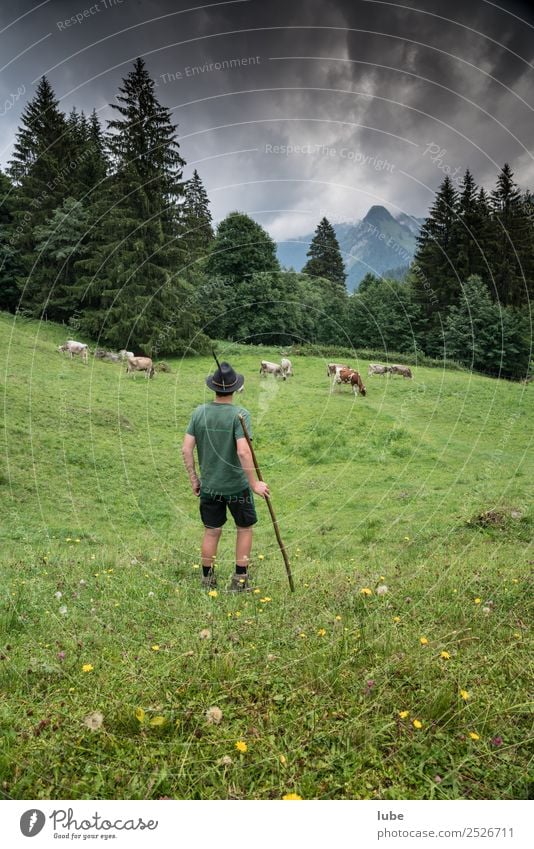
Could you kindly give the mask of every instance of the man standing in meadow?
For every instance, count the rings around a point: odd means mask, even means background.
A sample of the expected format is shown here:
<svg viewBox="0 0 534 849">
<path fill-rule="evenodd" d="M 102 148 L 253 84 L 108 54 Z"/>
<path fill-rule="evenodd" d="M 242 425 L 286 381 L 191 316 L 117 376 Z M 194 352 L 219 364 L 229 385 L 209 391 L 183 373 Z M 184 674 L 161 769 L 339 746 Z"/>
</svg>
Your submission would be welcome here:
<svg viewBox="0 0 534 849">
<path fill-rule="evenodd" d="M 210 590 L 217 586 L 214 563 L 228 507 L 235 523 L 237 532 L 235 560 L 236 568 L 230 584 L 230 590 L 238 592 L 250 589 L 248 573 L 254 526 L 257 520 L 252 492 L 263 497 L 270 495 L 268 485 L 256 478 L 252 456 L 238 416 L 243 415 L 248 432 L 252 436 L 249 411 L 233 405 L 233 394 L 243 386 L 245 378 L 224 361 L 218 367 L 214 374 L 206 379 L 206 384 L 215 394 L 215 400 L 197 407 L 193 412 L 183 441 L 182 454 L 193 492 L 200 500 L 200 515 L 205 528 L 202 544 L 202 586 Z M 196 446 L 200 468 L 200 479 L 196 472 L 194 450 Z"/>
</svg>

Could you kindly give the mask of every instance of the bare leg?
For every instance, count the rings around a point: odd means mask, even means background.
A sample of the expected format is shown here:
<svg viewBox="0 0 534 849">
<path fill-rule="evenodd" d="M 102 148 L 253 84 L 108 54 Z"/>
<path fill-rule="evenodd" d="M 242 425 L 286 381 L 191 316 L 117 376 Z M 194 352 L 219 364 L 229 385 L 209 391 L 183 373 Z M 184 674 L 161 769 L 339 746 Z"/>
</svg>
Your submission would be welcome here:
<svg viewBox="0 0 534 849">
<path fill-rule="evenodd" d="M 213 568 L 219 542 L 222 532 L 222 528 L 205 528 L 201 551 L 202 563 L 203 567 L 209 567 Z"/>
<path fill-rule="evenodd" d="M 253 527 L 237 527 L 236 548 L 236 565 L 242 567 L 248 567 L 250 560 L 250 555 L 252 546 L 253 532 Z"/>
</svg>

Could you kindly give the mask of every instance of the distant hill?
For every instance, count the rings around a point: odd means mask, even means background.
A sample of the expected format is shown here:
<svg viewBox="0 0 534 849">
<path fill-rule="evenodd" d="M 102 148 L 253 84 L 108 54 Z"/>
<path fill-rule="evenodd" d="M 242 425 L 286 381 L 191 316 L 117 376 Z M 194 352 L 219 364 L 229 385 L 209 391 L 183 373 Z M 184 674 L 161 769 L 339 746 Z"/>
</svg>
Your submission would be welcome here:
<svg viewBox="0 0 534 849">
<path fill-rule="evenodd" d="M 347 288 L 352 291 L 358 288 L 360 282 L 369 271 L 379 275 L 394 268 L 394 277 L 401 277 L 413 259 L 416 246 L 416 238 L 425 219 L 413 217 L 403 213 L 395 217 L 383 206 L 376 205 L 371 207 L 364 218 L 355 224 L 342 222 L 334 225 L 347 272 Z M 279 261 L 285 267 L 300 271 L 307 260 L 306 256 L 313 234 L 278 243 L 277 250 Z"/>
</svg>

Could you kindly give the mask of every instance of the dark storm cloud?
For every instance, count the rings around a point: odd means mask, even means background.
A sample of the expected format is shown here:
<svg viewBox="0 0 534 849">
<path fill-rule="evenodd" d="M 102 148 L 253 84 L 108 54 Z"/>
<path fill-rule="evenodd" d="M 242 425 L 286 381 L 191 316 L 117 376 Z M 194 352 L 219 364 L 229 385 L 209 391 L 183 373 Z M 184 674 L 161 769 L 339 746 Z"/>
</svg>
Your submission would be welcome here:
<svg viewBox="0 0 534 849">
<path fill-rule="evenodd" d="M 422 216 L 445 173 L 459 175 L 469 166 L 479 181 L 493 185 L 498 167 L 508 159 L 521 183 L 533 185 L 532 142 L 533 20 L 527 4 L 512 2 L 497 4 L 479 0 L 469 5 L 457 0 L 408 0 L 400 5 L 362 0 L 245 2 L 210 4 L 105 0 L 12 5 L 0 28 L 32 8 L 31 12 L 0 35 L 3 63 L 11 62 L 2 74 L 0 103 L 11 103 L 1 118 L 3 162 L 9 155 L 21 110 L 34 91 L 33 81 L 46 71 L 65 111 L 75 105 L 88 111 L 95 105 L 102 119 L 110 116 L 109 105 L 135 56 L 144 55 L 162 101 L 173 110 L 189 172 L 195 162 L 208 188 L 217 219 L 236 207 L 252 213 L 278 237 L 310 231 L 323 213 L 336 220 L 360 217 L 373 202 Z M 13 99 L 23 86 L 26 94 Z"/>
</svg>

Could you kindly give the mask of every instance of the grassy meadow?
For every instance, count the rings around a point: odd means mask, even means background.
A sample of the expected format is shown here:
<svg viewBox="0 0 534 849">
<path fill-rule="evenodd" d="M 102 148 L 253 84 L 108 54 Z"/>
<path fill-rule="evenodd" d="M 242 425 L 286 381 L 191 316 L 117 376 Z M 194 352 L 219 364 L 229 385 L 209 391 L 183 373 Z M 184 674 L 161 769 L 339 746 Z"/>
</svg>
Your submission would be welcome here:
<svg viewBox="0 0 534 849">
<path fill-rule="evenodd" d="M 291 595 L 265 504 L 259 503 L 252 572 L 259 592 L 238 596 L 224 592 L 233 569 L 234 532 L 229 522 L 218 553 L 219 590 L 212 596 L 200 590 L 198 505 L 181 464 L 180 446 L 192 408 L 212 397 L 203 379 L 215 366 L 207 357 L 168 361 L 172 371 L 149 380 L 126 377 L 124 366 L 66 358 L 54 350 L 69 335 L 63 327 L 0 316 L 3 439 L 0 487 L 2 510 L 0 561 L 0 789 L 4 798 L 101 799 L 113 798 L 278 799 L 287 794 L 324 799 L 450 799 L 527 798 L 533 787 L 529 756 L 532 749 L 532 546 L 532 388 L 462 372 L 415 367 L 412 382 L 398 377 L 367 377 L 367 361 L 351 362 L 363 373 L 368 396 L 354 398 L 348 386 L 330 392 L 324 357 L 292 357 L 295 376 L 284 383 L 258 377 L 260 358 L 279 360 L 282 349 L 218 345 L 219 354 L 247 376 L 240 401 L 251 412 L 257 453 L 291 560 L 297 592 Z"/>
</svg>

